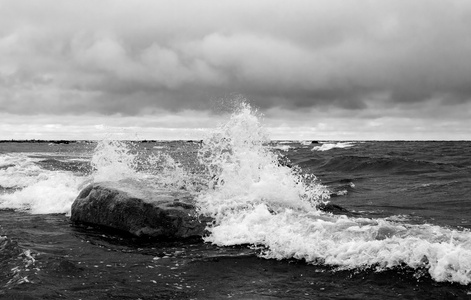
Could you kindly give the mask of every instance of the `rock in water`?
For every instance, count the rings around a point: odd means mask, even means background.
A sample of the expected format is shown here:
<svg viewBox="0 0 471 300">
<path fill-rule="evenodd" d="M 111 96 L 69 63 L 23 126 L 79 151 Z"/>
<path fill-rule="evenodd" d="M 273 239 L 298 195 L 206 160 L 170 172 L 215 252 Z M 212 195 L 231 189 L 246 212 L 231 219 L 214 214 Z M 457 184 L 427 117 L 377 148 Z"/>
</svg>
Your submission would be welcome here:
<svg viewBox="0 0 471 300">
<path fill-rule="evenodd" d="M 123 180 L 116 182 L 105 182 L 93 183 L 83 189 L 73 203 L 71 214 L 71 220 L 75 222 L 108 227 L 114 229 L 125 231 L 140 237 L 151 237 L 176 239 L 204 235 L 208 218 L 198 218 L 196 211 L 193 198 L 189 193 L 182 191 L 174 191 L 152 188 L 147 184 L 137 181 Z"/>
</svg>

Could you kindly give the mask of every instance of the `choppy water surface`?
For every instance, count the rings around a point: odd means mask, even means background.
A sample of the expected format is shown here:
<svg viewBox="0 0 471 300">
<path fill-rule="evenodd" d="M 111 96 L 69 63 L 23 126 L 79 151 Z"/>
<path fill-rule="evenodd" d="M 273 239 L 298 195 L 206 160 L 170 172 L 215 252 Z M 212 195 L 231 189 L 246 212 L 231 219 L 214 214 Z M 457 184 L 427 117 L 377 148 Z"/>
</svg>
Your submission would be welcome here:
<svg viewBox="0 0 471 300">
<path fill-rule="evenodd" d="M 291 141 L 275 142 L 270 140 L 257 116 L 248 105 L 242 105 L 227 123 L 215 129 L 202 143 L 181 141 L 167 142 L 127 143 L 109 140 L 96 143 L 45 144 L 37 143 L 0 143 L 0 297 L 7 299 L 221 299 L 370 299 L 387 298 L 424 299 L 465 299 L 471 296 L 471 199 L 471 142 L 385 142 Z M 148 241 L 72 224 L 69 220 L 70 206 L 80 190 L 92 181 L 117 180 L 129 177 L 147 183 L 148 188 L 159 187 L 188 190 L 196 198 L 201 213 L 213 217 L 215 221 L 204 240 L 168 241 Z M 316 206 L 327 201 L 340 205 L 349 211 L 333 214 L 320 211 Z"/>
</svg>

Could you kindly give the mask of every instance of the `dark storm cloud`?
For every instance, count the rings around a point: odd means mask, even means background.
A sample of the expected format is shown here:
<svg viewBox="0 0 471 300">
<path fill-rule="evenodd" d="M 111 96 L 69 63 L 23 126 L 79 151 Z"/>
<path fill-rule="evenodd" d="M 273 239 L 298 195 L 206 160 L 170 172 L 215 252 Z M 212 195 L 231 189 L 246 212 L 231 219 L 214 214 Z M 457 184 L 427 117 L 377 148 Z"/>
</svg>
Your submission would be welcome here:
<svg viewBox="0 0 471 300">
<path fill-rule="evenodd" d="M 438 99 L 449 105 L 471 101 L 471 59 L 471 39 L 468 31 L 471 26 L 471 4 L 464 1 L 297 1 L 289 4 L 284 1 L 189 1 L 185 2 L 137 1 L 16 1 L 0 1 L 0 109 L 4 112 L 33 114 L 38 113 L 90 113 L 136 115 L 159 109 L 178 111 L 186 109 L 206 110 L 216 98 L 223 98 L 233 94 L 244 94 L 257 106 L 263 109 L 278 107 L 294 110 L 316 107 L 362 110 L 378 97 L 384 103 L 418 103 Z"/>
</svg>

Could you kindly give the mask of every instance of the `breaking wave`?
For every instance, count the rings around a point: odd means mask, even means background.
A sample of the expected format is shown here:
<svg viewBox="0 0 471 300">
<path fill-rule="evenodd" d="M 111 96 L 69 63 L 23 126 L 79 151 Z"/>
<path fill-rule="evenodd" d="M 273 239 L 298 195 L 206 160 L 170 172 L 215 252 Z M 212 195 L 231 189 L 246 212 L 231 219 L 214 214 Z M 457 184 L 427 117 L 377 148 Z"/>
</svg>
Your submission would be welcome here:
<svg viewBox="0 0 471 300">
<path fill-rule="evenodd" d="M 205 165 L 212 178 L 211 186 L 197 197 L 200 212 L 213 217 L 215 221 L 208 229 L 210 234 L 204 240 L 220 246 L 248 244 L 257 249 L 261 257 L 272 259 L 299 259 L 311 264 L 325 264 L 341 269 L 373 269 L 377 271 L 406 267 L 415 269 L 418 277 L 426 271 L 435 281 L 446 281 L 467 284 L 471 283 L 471 233 L 466 230 L 458 231 L 428 224 L 414 225 L 392 220 L 349 217 L 345 215 L 335 215 L 317 210 L 316 205 L 329 199 L 325 187 L 318 183 L 314 175 L 302 175 L 301 170 L 280 164 L 276 155 L 266 145 L 270 141 L 256 113 L 248 104 L 243 103 L 227 123 L 222 125 L 204 140 L 199 155 L 200 162 Z M 351 147 L 351 142 L 319 145 L 325 150 L 334 148 Z"/>
<path fill-rule="evenodd" d="M 0 186 L 4 192 L 0 194 L 0 209 L 14 209 L 22 211 L 27 211 L 33 214 L 56 213 L 70 213 L 70 208 L 73 201 L 82 187 L 86 177 L 80 174 L 69 171 L 49 169 L 42 168 L 40 162 L 41 158 L 33 158 L 29 155 L 21 153 L 2 155 L 0 164 L 9 165 L 0 169 Z"/>
<path fill-rule="evenodd" d="M 347 148 L 352 147 L 354 146 L 354 142 L 340 142 L 336 143 L 323 143 L 322 145 L 313 147 L 312 150 L 313 151 L 326 151 L 337 148 Z"/>
</svg>

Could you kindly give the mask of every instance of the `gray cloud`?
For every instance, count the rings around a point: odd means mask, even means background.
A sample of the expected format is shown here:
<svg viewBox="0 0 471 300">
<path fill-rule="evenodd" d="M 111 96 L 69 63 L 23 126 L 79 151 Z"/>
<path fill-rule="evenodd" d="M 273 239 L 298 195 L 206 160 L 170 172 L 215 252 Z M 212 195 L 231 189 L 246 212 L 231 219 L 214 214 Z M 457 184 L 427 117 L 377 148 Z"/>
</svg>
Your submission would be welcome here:
<svg viewBox="0 0 471 300">
<path fill-rule="evenodd" d="M 19 113 L 83 114 L 90 113 L 136 115 L 159 109 L 178 111 L 186 109 L 207 110 L 215 98 L 226 97 L 234 93 L 246 95 L 255 105 L 265 110 L 274 107 L 294 110 L 317 107 L 358 111 L 371 107 L 370 103 L 410 104 L 440 99 L 445 106 L 471 101 L 471 59 L 471 40 L 468 32 L 471 27 L 471 5 L 463 1 L 363 1 L 357 2 L 335 1 L 299 1 L 289 4 L 283 1 L 235 1 L 231 2 L 209 1 L 164 3 L 152 1 L 34 1 L 4 1 L 0 2 L 0 106 L 2 112 Z"/>
</svg>

